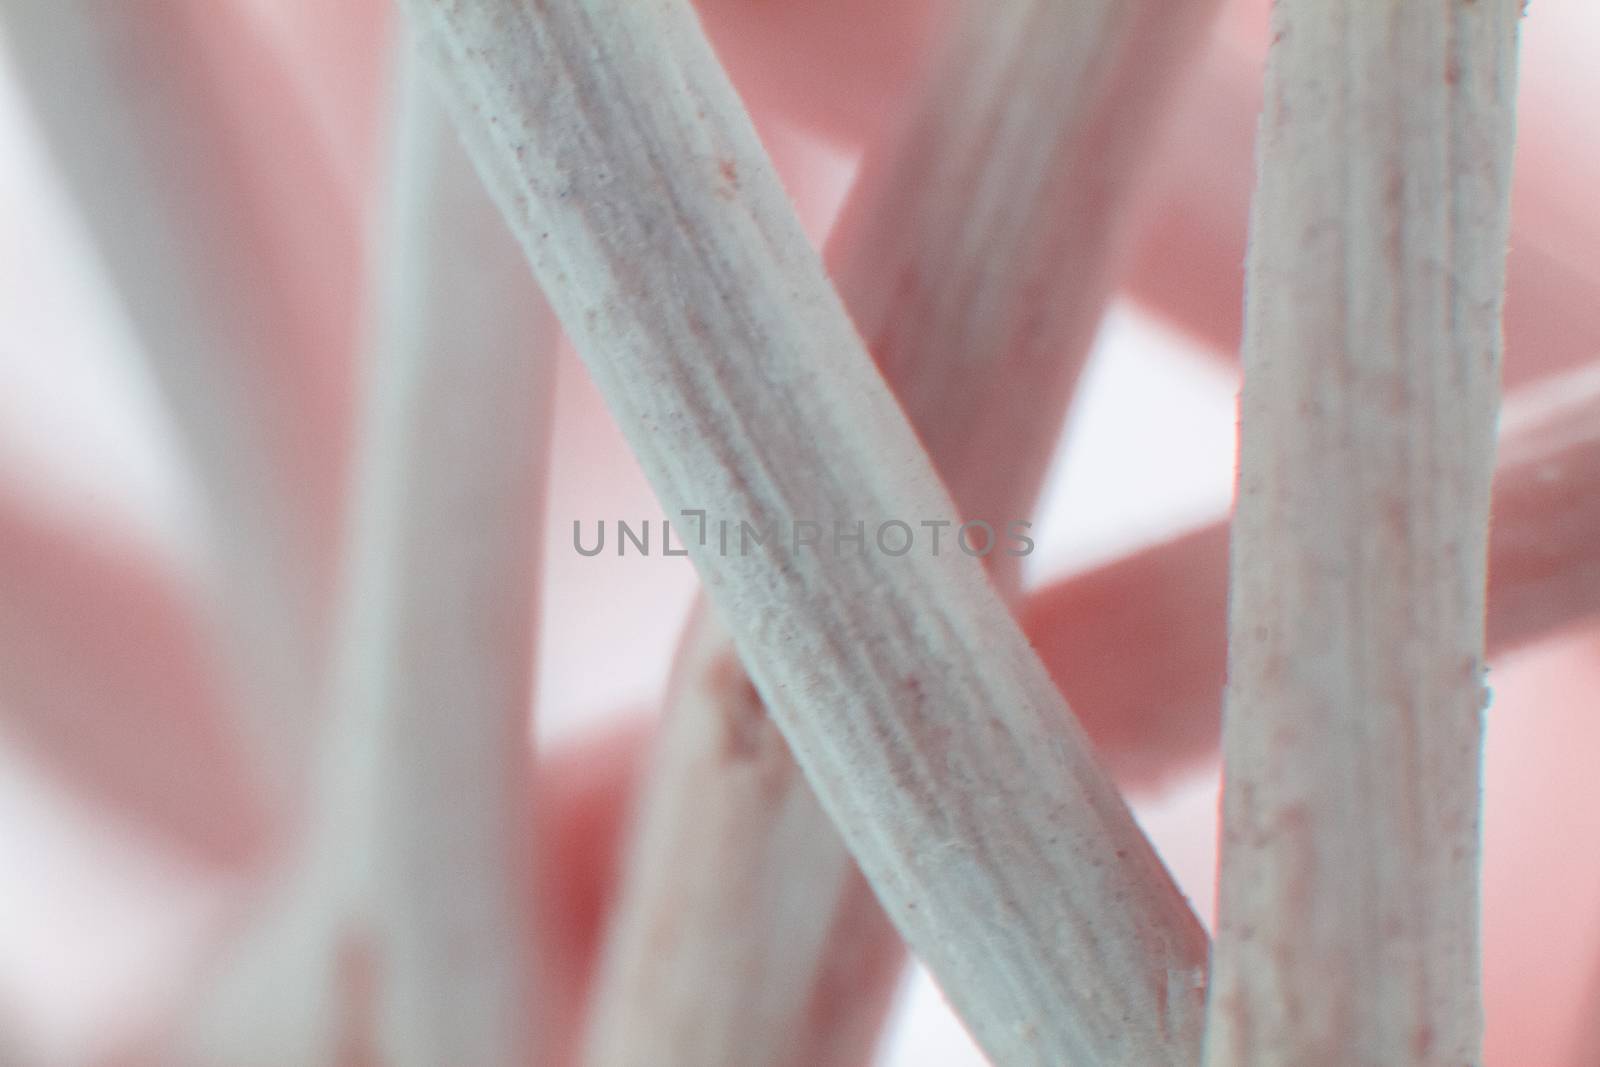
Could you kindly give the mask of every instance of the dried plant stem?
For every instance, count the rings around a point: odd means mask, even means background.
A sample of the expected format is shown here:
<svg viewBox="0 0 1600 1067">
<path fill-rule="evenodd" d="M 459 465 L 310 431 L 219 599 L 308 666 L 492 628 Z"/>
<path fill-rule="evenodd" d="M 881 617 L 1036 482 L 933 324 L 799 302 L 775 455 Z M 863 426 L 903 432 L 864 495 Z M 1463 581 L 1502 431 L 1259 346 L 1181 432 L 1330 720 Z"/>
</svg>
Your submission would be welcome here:
<svg viewBox="0 0 1600 1067">
<path fill-rule="evenodd" d="M 829 286 L 738 103 L 686 4 L 599 0 L 581 5 L 409 0 L 406 6 L 432 49 L 467 142 L 534 262 L 546 290 L 670 514 L 703 507 L 711 519 L 769 523 L 951 519 L 955 510 Z M 961 554 L 817 552 L 778 538 L 745 556 L 690 537 L 688 546 L 773 718 L 887 909 L 997 1063 L 1185 1063 L 1197 1049 L 1205 937 L 975 560 Z"/>
<path fill-rule="evenodd" d="M 1051 585 L 1028 596 L 1021 613 L 1024 628 L 1122 786 L 1148 787 L 1214 753 L 1219 735 L 1226 657 L 1229 524 L 1217 522 Z M 1513 394 L 1506 401 L 1492 496 L 1488 580 L 1487 650 L 1490 660 L 1600 614 L 1600 500 L 1588 488 L 1600 480 L 1600 375 L 1583 368 Z"/>
<path fill-rule="evenodd" d="M 425 83 L 411 78 L 400 125 L 394 224 L 362 451 L 335 703 L 305 852 L 262 921 L 245 933 L 180 1042 L 184 1061 L 230 1067 L 466 1064 L 502 1067 L 543 1061 L 534 995 L 529 767 L 536 548 L 555 325 L 516 246 Z"/>
<path fill-rule="evenodd" d="M 860 332 L 966 517 L 997 528 L 1028 514 L 1125 245 L 1129 191 L 1171 83 L 1210 20 L 1211 0 L 1183 4 L 1031 2 L 1006 7 L 970 6 L 900 135 L 869 157 L 828 250 L 834 278 Z M 598 1067 L 628 1065 L 858 1067 L 867 1060 L 903 958 L 901 942 L 816 802 L 714 616 L 700 609 L 686 634 L 672 682 L 658 753 L 639 808 L 641 821 L 605 954 L 591 1016 L 588 1062 Z M 989 565 L 1004 589 L 1015 592 L 1017 556 L 995 554 Z"/>
<path fill-rule="evenodd" d="M 1486 538 L 1494 439 L 1520 0 L 1435 4 L 1341 0 L 1281 0 L 1275 7 L 1248 275 L 1239 487 L 1233 533 L 1219 912 L 1205 1050 L 1210 1065 L 1459 1064 L 1481 1061 L 1478 890 Z"/>
<path fill-rule="evenodd" d="M 1143 163 L 1173 87 L 1204 36 L 1217 2 L 1024 0 L 1004 7 L 968 3 L 899 137 L 869 155 L 830 243 L 830 267 L 859 331 L 964 515 L 1000 526 L 1030 510 L 1060 434 L 1060 422 L 1122 263 Z M 1016 592 L 1015 570 L 990 561 L 1002 590 Z"/>
<path fill-rule="evenodd" d="M 61 1 L 6 0 L 0 7 L 17 70 L 189 447 L 210 512 L 221 578 L 217 607 L 231 632 L 232 664 L 245 684 L 245 731 L 265 786 L 283 796 L 306 752 L 311 731 L 303 707 L 310 701 L 323 622 L 318 578 L 326 573 L 342 463 L 342 386 L 329 375 L 347 359 L 342 319 L 327 302 L 346 294 L 347 263 L 328 250 L 354 217 L 303 124 L 288 80 L 257 47 L 232 5 L 176 0 Z M 223 96 L 242 97 L 234 77 L 249 80 L 250 123 L 229 110 Z M 296 205 L 293 219 L 278 208 L 286 197 Z"/>
</svg>

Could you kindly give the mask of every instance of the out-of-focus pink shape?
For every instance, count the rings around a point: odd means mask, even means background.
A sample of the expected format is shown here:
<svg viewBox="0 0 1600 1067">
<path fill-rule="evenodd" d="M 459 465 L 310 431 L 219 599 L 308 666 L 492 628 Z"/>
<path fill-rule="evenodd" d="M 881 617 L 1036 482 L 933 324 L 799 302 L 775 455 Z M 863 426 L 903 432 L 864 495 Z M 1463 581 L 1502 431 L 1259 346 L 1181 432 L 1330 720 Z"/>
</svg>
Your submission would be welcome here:
<svg viewBox="0 0 1600 1067">
<path fill-rule="evenodd" d="M 310 733 L 312 681 L 342 511 L 351 353 L 361 282 L 355 211 L 306 121 L 302 100 L 251 20 L 233 4 L 198 0 L 124 0 L 115 10 L 126 37 L 75 7 L 16 9 L 11 43 L 51 143 L 167 394 L 217 522 L 216 555 L 224 563 L 223 597 L 203 611 L 205 624 L 228 635 L 228 699 L 184 682 L 180 671 L 147 670 L 129 675 L 95 700 L 99 717 L 117 726 L 89 730 L 83 717 L 82 699 L 6 698 L 6 711 L 35 751 L 83 791 L 149 818 L 153 831 L 179 839 L 198 833 L 193 847 L 217 859 L 249 851 L 261 812 L 241 821 L 237 846 L 224 846 L 224 820 L 241 812 L 205 776 L 220 757 L 196 760 L 244 721 L 265 725 L 260 738 Z M 74 123 L 71 94 L 106 85 L 132 95 L 125 115 L 152 125 L 96 140 L 94 122 Z M 60 46 L 75 39 L 100 49 L 79 80 L 28 45 Z M 284 767 L 264 760 L 245 771 L 232 763 L 227 776 L 285 796 Z M 237 682 L 234 674 L 300 678 L 303 692 L 264 694 Z M 142 575 L 143 587 L 119 595 L 149 601 L 151 615 L 179 594 Z M 35 612 L 52 600 L 48 584 L 5 594 L 18 611 Z M 140 181 L 105 173 L 103 157 L 132 162 Z M 97 645 L 125 672 L 135 660 L 104 637 Z M 63 690 L 101 669 L 88 661 L 63 675 Z M 79 626 L 94 635 L 102 617 L 85 598 Z M 168 250 L 185 258 L 181 279 L 162 276 Z M 149 734 L 116 761 L 113 739 L 135 737 Z M 292 605 L 287 619 L 261 618 L 268 603 Z M 161 205 L 127 197 L 126 187 L 162 199 Z M 63 633 L 71 624 L 58 602 L 52 609 Z M 130 630 L 143 609 L 123 607 Z M 12 553 L 6 562 L 26 566 L 31 556 Z M 195 320 L 203 327 L 185 332 L 173 325 Z M 137 221 L 164 210 L 156 226 Z"/>
<path fill-rule="evenodd" d="M 556 1030 L 549 1047 L 556 1051 L 556 1063 L 566 1063 L 577 1054 L 581 1020 L 593 978 L 599 946 L 614 898 L 622 855 L 623 832 L 635 808 L 638 786 L 654 733 L 654 720 L 633 713 L 604 731 L 558 749 L 541 758 L 535 783 L 536 836 L 541 847 L 538 868 L 543 946 L 552 958 L 546 974 L 562 976 L 566 981 L 550 984 L 546 1018 Z"/>
<path fill-rule="evenodd" d="M 250 217 L 238 221 L 264 259 L 259 276 L 238 283 L 271 286 L 280 328 L 275 367 L 261 368 L 273 391 L 260 397 L 283 455 L 281 462 L 293 479 L 324 568 L 337 550 L 347 479 L 353 358 L 364 301 L 362 215 L 356 191 L 340 181 L 337 159 L 310 120 L 310 85 L 296 80 L 263 38 L 260 25 L 237 8 L 236 0 L 158 0 L 149 19 L 150 33 L 175 32 L 191 47 L 200 72 L 187 91 L 214 131 L 225 136 L 225 155 L 202 161 L 214 169 L 198 176 Z"/>
<path fill-rule="evenodd" d="M 393 76 L 389 70 L 394 17 L 394 0 L 224 0 L 246 8 L 267 32 L 270 44 L 301 91 L 309 117 L 345 188 L 359 197 L 370 192 L 378 160 L 378 148 L 383 132 L 383 108 Z"/>
<path fill-rule="evenodd" d="M 1600 86 L 1586 64 L 1562 46 L 1572 25 L 1593 16 L 1579 0 L 1546 0 L 1524 20 L 1518 138 L 1505 314 L 1507 384 L 1518 384 L 1584 363 L 1600 350 L 1600 216 L 1593 210 L 1592 190 L 1600 185 L 1600 143 L 1562 102 L 1593 99 Z M 1174 121 L 1128 284 L 1132 295 L 1224 354 L 1236 353 L 1242 328 L 1244 263 L 1250 199 L 1254 183 L 1254 143 L 1267 41 L 1261 0 L 1235 0 Z"/>
<path fill-rule="evenodd" d="M 35 757 L 58 768 L 68 766 L 76 789 L 120 822 L 209 862 L 238 864 L 261 846 L 266 821 L 238 740 L 219 711 L 233 699 L 193 598 L 157 557 L 108 530 L 90 530 L 48 514 L 15 495 L 0 495 L 0 664 L 6 719 L 1 726 Z"/>
<path fill-rule="evenodd" d="M 832 140 L 858 146 L 873 138 L 917 77 L 940 22 L 952 8 L 951 0 L 787 0 L 695 0 L 702 23 L 728 73 L 751 109 L 777 112 Z"/>
<path fill-rule="evenodd" d="M 1536 647 L 1487 676 L 1494 699 L 1489 707 L 1485 767 L 1483 907 L 1484 925 L 1485 1061 L 1493 1067 L 1595 1067 L 1600 1059 L 1578 1055 L 1579 1035 L 1596 1031 L 1595 1004 L 1583 1000 L 1600 953 L 1600 808 L 1595 802 L 1594 754 L 1600 750 L 1600 730 L 1592 697 L 1600 661 L 1600 636 L 1592 628 Z"/>
<path fill-rule="evenodd" d="M 1043 588 L 1024 601 L 1020 614 L 1024 628 L 1102 756 L 1124 786 L 1150 787 L 1214 754 L 1219 740 L 1221 696 L 1225 677 L 1229 526 L 1219 522 Z"/>
</svg>

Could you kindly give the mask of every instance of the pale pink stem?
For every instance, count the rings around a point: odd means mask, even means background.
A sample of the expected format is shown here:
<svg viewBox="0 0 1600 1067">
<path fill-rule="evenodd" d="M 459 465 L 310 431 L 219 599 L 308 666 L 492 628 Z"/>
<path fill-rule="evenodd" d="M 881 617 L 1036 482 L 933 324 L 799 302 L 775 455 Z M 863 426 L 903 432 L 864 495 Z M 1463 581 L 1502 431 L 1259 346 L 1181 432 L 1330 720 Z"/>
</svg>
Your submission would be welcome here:
<svg viewBox="0 0 1600 1067">
<path fill-rule="evenodd" d="M 1520 0 L 1435 4 L 1350 0 L 1279 0 L 1274 11 L 1248 269 L 1238 493 L 1232 536 L 1220 874 L 1206 1034 L 1206 1063 L 1317 1067 L 1366 1063 L 1438 1067 L 1481 1062 L 1482 1014 L 1478 947 L 1485 570 L 1500 349 Z"/>
<path fill-rule="evenodd" d="M 400 110 L 393 214 L 378 262 L 384 268 L 372 359 L 332 700 L 307 833 L 259 914 L 217 962 L 173 1042 L 179 1062 L 229 1067 L 471 1064 L 498 1067 L 545 1061 L 537 986 L 529 802 L 538 530 L 555 340 L 554 324 L 520 253 L 426 85 L 410 77 Z"/>
<path fill-rule="evenodd" d="M 901 131 L 869 156 L 828 247 L 832 273 L 857 327 L 966 517 L 985 520 L 997 531 L 1028 515 L 1124 249 L 1131 189 L 1170 88 L 1209 21 L 1214 3 L 1069 5 L 1049 0 L 1009 8 L 971 7 Z M 903 960 L 902 944 L 810 791 L 718 622 L 702 607 L 680 646 L 657 756 L 640 805 L 640 823 L 593 1005 L 588 1062 L 599 1067 L 628 1065 L 860 1065 L 869 1054 Z M 1001 587 L 1015 592 L 1017 557 L 997 554 L 990 567 Z M 945 551 L 959 552 L 952 528 Z"/>
</svg>

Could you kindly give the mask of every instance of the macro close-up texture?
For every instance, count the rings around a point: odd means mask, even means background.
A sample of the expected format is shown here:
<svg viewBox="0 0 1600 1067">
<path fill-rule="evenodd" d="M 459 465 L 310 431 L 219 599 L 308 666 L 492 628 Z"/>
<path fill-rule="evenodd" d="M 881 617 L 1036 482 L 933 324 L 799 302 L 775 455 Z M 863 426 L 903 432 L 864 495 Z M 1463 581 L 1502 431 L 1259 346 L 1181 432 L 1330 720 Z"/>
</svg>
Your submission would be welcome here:
<svg viewBox="0 0 1600 1067">
<path fill-rule="evenodd" d="M 1587 0 L 247 0 L 243 0 L 0 0 L 0 1067 L 1600 1067 L 1600 241 L 1600 10 Z"/>
</svg>

